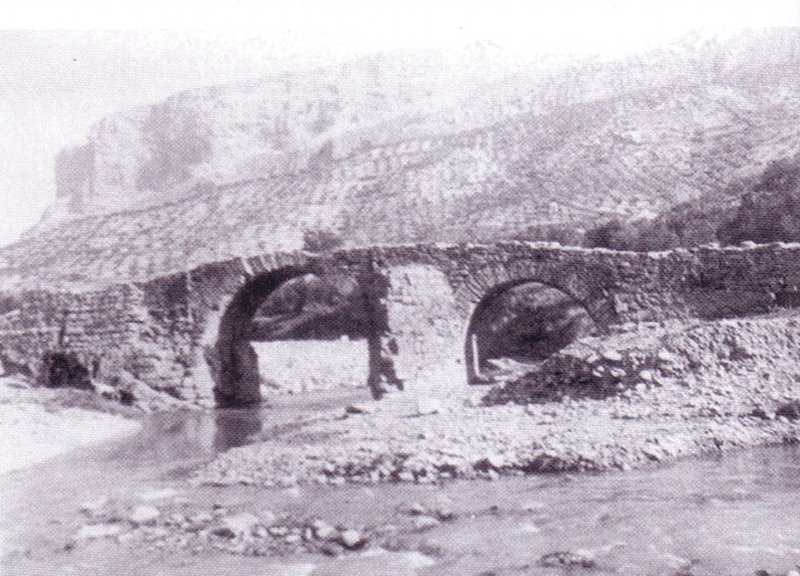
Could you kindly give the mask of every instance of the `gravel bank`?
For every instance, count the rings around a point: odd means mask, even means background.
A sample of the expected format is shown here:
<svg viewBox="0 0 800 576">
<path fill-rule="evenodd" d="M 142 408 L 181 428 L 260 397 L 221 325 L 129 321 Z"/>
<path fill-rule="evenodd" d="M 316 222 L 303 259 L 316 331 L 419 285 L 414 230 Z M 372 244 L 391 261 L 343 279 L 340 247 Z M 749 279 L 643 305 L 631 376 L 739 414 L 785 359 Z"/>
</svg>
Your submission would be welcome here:
<svg viewBox="0 0 800 576">
<path fill-rule="evenodd" d="M 758 445 L 800 442 L 800 410 L 792 410 L 800 398 L 800 346 L 795 346 L 798 321 L 794 314 L 754 319 L 624 327 L 617 333 L 574 343 L 516 382 L 502 384 L 488 393 L 488 407 L 474 397 L 485 389 L 467 391 L 464 398 L 414 401 L 401 394 L 347 411 L 333 410 L 304 425 L 276 433 L 266 441 L 226 451 L 198 473 L 195 480 L 201 483 L 279 485 L 323 483 L 399 481 L 425 483 L 452 478 L 495 478 L 501 475 L 633 468 L 690 455 Z"/>
</svg>

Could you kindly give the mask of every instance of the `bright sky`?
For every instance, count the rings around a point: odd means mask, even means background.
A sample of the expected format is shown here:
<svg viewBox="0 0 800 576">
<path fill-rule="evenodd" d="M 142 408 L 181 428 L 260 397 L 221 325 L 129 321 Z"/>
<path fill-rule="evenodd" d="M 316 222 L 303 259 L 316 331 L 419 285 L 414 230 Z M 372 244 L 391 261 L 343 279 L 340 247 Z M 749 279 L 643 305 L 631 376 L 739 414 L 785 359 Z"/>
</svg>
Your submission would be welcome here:
<svg viewBox="0 0 800 576">
<path fill-rule="evenodd" d="M 481 2 L 421 0 L 283 0 L 140 0 L 136 2 L 30 0 L 0 3 L 0 23 L 9 30 L 0 30 L 0 246 L 34 223 L 54 197 L 53 158 L 61 147 L 82 143 L 90 125 L 107 114 L 140 103 L 157 101 L 181 89 L 261 75 L 303 61 L 339 60 L 365 53 L 410 47 L 457 48 L 477 39 L 490 40 L 511 51 L 526 54 L 542 53 L 624 54 L 667 42 L 697 28 L 719 34 L 745 27 L 800 25 L 800 0 L 489 0 Z"/>
</svg>

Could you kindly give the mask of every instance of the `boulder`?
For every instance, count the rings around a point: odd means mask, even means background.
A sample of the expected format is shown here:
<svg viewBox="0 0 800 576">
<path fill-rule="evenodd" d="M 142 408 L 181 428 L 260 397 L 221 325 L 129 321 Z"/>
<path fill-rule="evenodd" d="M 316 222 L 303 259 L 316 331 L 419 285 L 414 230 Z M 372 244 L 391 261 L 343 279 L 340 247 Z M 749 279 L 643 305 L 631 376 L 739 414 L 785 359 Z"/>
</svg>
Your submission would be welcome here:
<svg viewBox="0 0 800 576">
<path fill-rule="evenodd" d="M 236 537 L 245 537 L 250 535 L 255 527 L 261 523 L 261 519 L 254 514 L 247 512 L 241 513 L 226 517 L 222 519 L 221 527 L 231 533 Z"/>
<path fill-rule="evenodd" d="M 160 514 L 159 509 L 153 506 L 145 505 L 140 505 L 135 507 L 134 507 L 128 517 L 130 522 L 136 525 L 152 524 L 159 518 Z"/>
<path fill-rule="evenodd" d="M 335 527 L 321 519 L 318 519 L 311 522 L 310 526 L 315 537 L 320 540 L 327 541 L 335 540 L 339 535 L 338 531 Z"/>
<path fill-rule="evenodd" d="M 608 362 L 615 363 L 622 362 L 623 358 L 622 354 L 615 350 L 604 350 L 601 355 L 604 360 Z"/>
<path fill-rule="evenodd" d="M 351 549 L 361 548 L 366 542 L 366 538 L 360 531 L 353 529 L 348 529 L 341 532 L 340 537 L 340 541 L 346 548 Z"/>
</svg>

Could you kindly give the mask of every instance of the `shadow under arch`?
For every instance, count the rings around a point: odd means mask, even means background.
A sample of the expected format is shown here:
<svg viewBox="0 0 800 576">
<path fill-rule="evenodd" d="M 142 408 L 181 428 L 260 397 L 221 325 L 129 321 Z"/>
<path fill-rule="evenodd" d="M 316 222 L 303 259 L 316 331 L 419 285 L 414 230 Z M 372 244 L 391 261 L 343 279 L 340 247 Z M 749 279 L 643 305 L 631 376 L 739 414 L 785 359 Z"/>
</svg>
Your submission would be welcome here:
<svg viewBox="0 0 800 576">
<path fill-rule="evenodd" d="M 498 284 L 489 289 L 472 309 L 464 336 L 464 353 L 467 383 L 474 384 L 486 382 L 481 373 L 481 368 L 487 356 L 483 353 L 479 339 L 484 324 L 488 322 L 487 316 L 505 296 L 516 289 L 527 286 L 536 291 L 546 292 L 560 301 L 553 304 L 534 304 L 529 306 L 529 312 L 534 312 L 540 325 L 536 327 L 530 337 L 539 336 L 542 341 L 533 355 L 539 354 L 537 360 L 541 360 L 564 347 L 577 338 L 600 329 L 604 324 L 598 320 L 591 306 L 562 287 L 531 277 L 524 277 Z M 590 325 L 590 330 L 569 318 L 570 310 L 575 311 L 584 316 Z M 562 326 L 550 333 L 546 324 L 552 319 L 569 319 Z"/>
<path fill-rule="evenodd" d="M 213 393 L 217 407 L 239 407 L 257 405 L 261 400 L 261 375 L 259 371 L 259 358 L 252 343 L 254 327 L 253 321 L 260 308 L 273 293 L 286 284 L 310 275 L 320 280 L 327 275 L 311 267 L 288 266 L 253 276 L 241 286 L 225 309 L 219 321 L 216 340 L 207 359 L 214 382 Z M 385 280 L 380 274 L 368 273 L 349 276 L 356 290 L 348 304 L 357 308 L 343 308 L 331 316 L 340 322 L 332 330 L 341 335 L 350 335 L 360 327 L 354 317 L 360 316 L 361 323 L 358 338 L 366 338 L 368 369 L 364 385 L 369 388 L 375 400 L 381 398 L 390 384 L 402 390 L 402 381 L 395 375 L 393 365 L 382 352 L 381 337 L 387 330 L 386 309 L 380 302 L 386 291 Z M 321 337 L 306 334 L 302 338 L 314 340 Z"/>
<path fill-rule="evenodd" d="M 219 324 L 219 329 L 215 348 L 216 364 L 214 374 L 215 385 L 213 390 L 217 406 L 243 406 L 256 404 L 261 401 L 260 385 L 261 381 L 258 366 L 258 357 L 249 340 L 250 324 L 259 307 L 269 295 L 286 282 L 310 273 L 310 269 L 298 267 L 286 267 L 260 274 L 248 280 L 236 293 L 223 314 Z"/>
</svg>

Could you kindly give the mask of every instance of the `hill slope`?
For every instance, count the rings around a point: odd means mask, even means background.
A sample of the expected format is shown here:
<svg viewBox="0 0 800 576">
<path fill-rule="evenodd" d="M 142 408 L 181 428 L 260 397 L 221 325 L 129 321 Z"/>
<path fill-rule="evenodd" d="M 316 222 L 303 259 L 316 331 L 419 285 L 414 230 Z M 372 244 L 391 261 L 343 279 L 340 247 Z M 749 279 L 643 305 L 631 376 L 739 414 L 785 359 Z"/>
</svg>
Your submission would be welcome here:
<svg viewBox="0 0 800 576">
<path fill-rule="evenodd" d="M 531 63 L 509 60 L 492 46 L 478 46 L 456 56 L 424 53 L 368 58 L 339 67 L 178 94 L 160 104 L 127 112 L 98 122 L 85 146 L 60 153 L 55 169 L 62 205 L 19 242 L 0 251 L 5 276 L 96 280 L 147 277 L 228 256 L 300 248 L 305 230 L 334 230 L 350 245 L 385 242 L 488 240 L 519 236 L 534 225 L 590 226 L 610 219 L 646 219 L 685 201 L 728 195 L 729 183 L 761 173 L 770 162 L 800 152 L 800 31 L 794 28 L 744 33 L 727 40 L 693 38 L 647 54 L 611 62 L 549 59 Z"/>
</svg>

